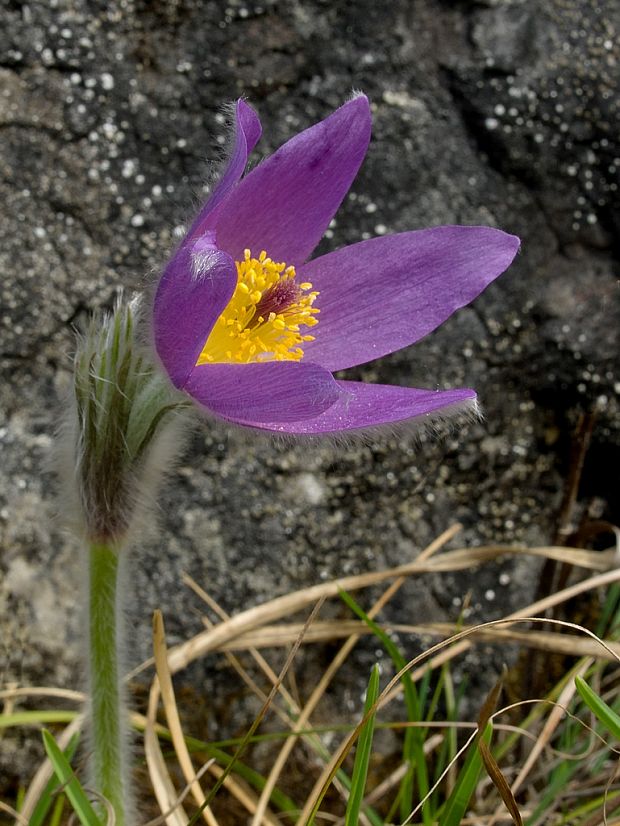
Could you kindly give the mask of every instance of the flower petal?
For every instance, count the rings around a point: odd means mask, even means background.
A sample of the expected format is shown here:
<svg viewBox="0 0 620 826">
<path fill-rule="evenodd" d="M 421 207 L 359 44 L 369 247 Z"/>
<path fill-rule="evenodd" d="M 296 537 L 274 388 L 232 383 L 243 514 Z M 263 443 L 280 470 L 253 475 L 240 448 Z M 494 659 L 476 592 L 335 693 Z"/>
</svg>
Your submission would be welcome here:
<svg viewBox="0 0 620 826">
<path fill-rule="evenodd" d="M 326 119 L 296 135 L 246 176 L 230 194 L 218 212 L 216 230 L 218 245 L 237 260 L 243 257 L 243 249 L 248 248 L 257 255 L 264 249 L 272 259 L 297 266 L 307 258 L 321 238 L 348 190 L 363 160 L 370 139 L 371 117 L 367 98 L 359 95 L 341 107 Z"/>
<path fill-rule="evenodd" d="M 158 286 L 153 305 L 153 327 L 155 348 L 174 385 L 181 390 L 195 365 L 214 323 L 232 297 L 237 281 L 236 267 L 232 259 L 214 246 L 210 237 L 206 236 L 193 244 L 183 243 L 166 268 Z"/>
<path fill-rule="evenodd" d="M 256 112 L 240 98 L 235 105 L 235 140 L 232 152 L 222 175 L 206 203 L 194 221 L 188 234 L 190 238 L 199 236 L 212 227 L 216 218 L 218 208 L 230 190 L 241 178 L 246 168 L 248 156 L 260 138 L 262 130 L 260 120 Z"/>
<path fill-rule="evenodd" d="M 475 408 L 476 392 L 469 389 L 457 389 L 445 391 L 435 391 L 387 385 L 368 384 L 341 380 L 338 384 L 343 393 L 337 401 L 318 415 L 300 420 L 289 420 L 278 418 L 258 421 L 244 415 L 226 415 L 228 419 L 239 424 L 279 433 L 307 435 L 324 435 L 361 430 L 388 424 L 399 424 L 415 419 L 428 420 L 433 414 L 447 415 L 463 409 Z"/>
<path fill-rule="evenodd" d="M 510 265 L 519 247 L 519 239 L 496 229 L 485 227 L 446 226 L 371 239 L 320 257 L 303 266 L 299 274 L 301 280 L 310 282 L 319 293 L 316 305 L 320 310 L 318 325 L 313 332 L 317 338 L 304 346 L 305 357 L 333 371 L 360 364 L 407 346 L 427 335 L 458 309 L 468 304 Z"/>
<path fill-rule="evenodd" d="M 194 399 L 216 415 L 229 420 L 246 420 L 258 427 L 263 423 L 275 420 L 289 423 L 318 415 L 335 403 L 343 393 L 329 372 L 312 363 L 286 362 L 273 362 L 242 364 L 201 364 L 193 370 L 184 388 Z"/>
</svg>

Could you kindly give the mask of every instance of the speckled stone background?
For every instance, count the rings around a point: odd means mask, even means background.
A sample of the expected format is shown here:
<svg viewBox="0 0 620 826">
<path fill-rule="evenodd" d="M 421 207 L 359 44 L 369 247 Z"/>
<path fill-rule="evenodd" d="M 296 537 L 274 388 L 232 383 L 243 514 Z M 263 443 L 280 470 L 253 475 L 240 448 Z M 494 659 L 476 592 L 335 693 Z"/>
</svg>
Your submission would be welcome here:
<svg viewBox="0 0 620 826">
<path fill-rule="evenodd" d="M 369 381 L 443 387 L 465 384 L 478 388 L 487 418 L 439 442 L 384 438 L 363 446 L 283 446 L 245 440 L 198 426 L 163 498 L 158 523 L 136 558 L 127 585 L 131 606 L 130 663 L 148 656 L 151 612 L 162 607 L 172 643 L 200 629 L 200 602 L 180 584 L 180 571 L 188 571 L 231 611 L 324 578 L 402 563 L 456 519 L 465 525 L 459 543 L 496 541 L 547 542 L 554 533 L 578 414 L 600 407 L 579 495 L 579 507 L 594 517 L 619 520 L 620 427 L 618 421 L 618 227 L 620 8 L 615 0 L 390 0 L 281 0 L 160 0 L 3 2 L 0 36 L 1 382 L 0 389 L 0 681 L 79 686 L 80 568 L 77 550 L 55 517 L 54 481 L 46 466 L 68 379 L 74 331 L 96 307 L 109 306 L 119 287 L 137 288 L 160 270 L 227 139 L 220 105 L 243 95 L 257 107 L 265 126 L 258 152 L 267 154 L 295 132 L 325 116 L 356 88 L 366 91 L 373 104 L 374 136 L 366 162 L 322 245 L 323 251 L 373 235 L 444 223 L 493 224 L 522 236 L 524 249 L 515 265 L 479 299 L 421 344 L 350 373 Z M 483 572 L 425 579 L 406 588 L 390 610 L 402 622 L 456 617 L 465 591 L 472 590 L 472 617 L 492 617 L 520 602 L 535 589 L 537 565 L 508 561 Z M 0 751 L 0 775 L 27 776 L 29 752 L 6 738 Z M 208 663 L 185 678 L 225 699 L 229 677 Z M 367 673 L 372 644 L 349 676 Z M 310 675 L 317 654 L 303 654 Z"/>
</svg>

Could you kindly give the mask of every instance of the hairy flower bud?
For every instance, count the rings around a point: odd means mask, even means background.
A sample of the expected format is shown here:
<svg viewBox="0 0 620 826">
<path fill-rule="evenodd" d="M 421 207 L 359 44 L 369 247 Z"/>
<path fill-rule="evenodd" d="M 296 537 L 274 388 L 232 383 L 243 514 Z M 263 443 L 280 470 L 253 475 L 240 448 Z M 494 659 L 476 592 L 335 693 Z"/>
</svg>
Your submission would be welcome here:
<svg viewBox="0 0 620 826">
<path fill-rule="evenodd" d="M 149 360 L 137 337 L 140 306 L 137 298 L 127 303 L 118 302 L 113 312 L 92 320 L 86 332 L 79 340 L 74 361 L 74 389 L 75 413 L 70 431 L 74 487 L 78 504 L 80 528 L 90 541 L 121 544 L 147 507 L 163 474 L 180 445 L 180 413 L 189 403 L 172 389 L 169 382 Z"/>
</svg>

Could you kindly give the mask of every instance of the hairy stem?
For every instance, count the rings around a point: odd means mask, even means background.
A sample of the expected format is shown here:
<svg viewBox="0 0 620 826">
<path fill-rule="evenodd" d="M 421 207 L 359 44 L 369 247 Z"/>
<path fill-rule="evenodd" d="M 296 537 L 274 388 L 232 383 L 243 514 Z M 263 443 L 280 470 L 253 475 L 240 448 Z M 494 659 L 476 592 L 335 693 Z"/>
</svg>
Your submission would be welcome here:
<svg viewBox="0 0 620 826">
<path fill-rule="evenodd" d="M 95 790 L 106 798 L 114 809 L 117 826 L 127 826 L 126 806 L 127 794 L 127 768 L 125 764 L 126 712 L 124 706 L 120 678 L 119 653 L 119 619 L 117 589 L 119 558 L 118 550 L 105 544 L 92 544 L 90 548 L 89 565 L 89 619 L 92 771 Z"/>
</svg>

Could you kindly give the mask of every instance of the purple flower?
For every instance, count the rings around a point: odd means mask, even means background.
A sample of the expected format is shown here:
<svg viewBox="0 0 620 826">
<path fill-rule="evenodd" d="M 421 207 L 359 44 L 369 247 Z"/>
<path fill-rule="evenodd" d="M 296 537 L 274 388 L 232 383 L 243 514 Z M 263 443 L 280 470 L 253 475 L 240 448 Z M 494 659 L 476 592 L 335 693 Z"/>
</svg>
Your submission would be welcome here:
<svg viewBox="0 0 620 826">
<path fill-rule="evenodd" d="M 240 99 L 235 108 L 235 145 L 223 175 L 163 273 L 153 303 L 153 329 L 156 351 L 173 384 L 215 417 L 236 424 L 280 433 L 328 434 L 405 421 L 475 405 L 476 393 L 470 389 L 439 391 L 336 380 L 331 372 L 368 362 L 421 339 L 476 296 L 509 266 L 519 248 L 519 239 L 494 228 L 447 226 L 373 238 L 308 261 L 346 194 L 365 156 L 372 128 L 367 97 L 356 96 L 320 123 L 298 134 L 244 177 L 247 160 L 261 133 L 259 117 Z"/>
</svg>

